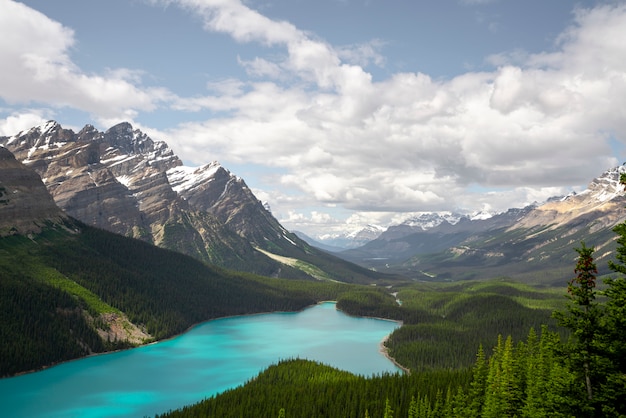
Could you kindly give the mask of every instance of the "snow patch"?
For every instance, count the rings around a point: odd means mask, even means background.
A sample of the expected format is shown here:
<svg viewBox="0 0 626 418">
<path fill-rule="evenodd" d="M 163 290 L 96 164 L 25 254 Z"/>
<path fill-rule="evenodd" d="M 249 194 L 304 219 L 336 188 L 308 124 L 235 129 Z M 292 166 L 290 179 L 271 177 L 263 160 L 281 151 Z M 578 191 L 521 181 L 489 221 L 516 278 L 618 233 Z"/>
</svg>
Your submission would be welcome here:
<svg viewBox="0 0 626 418">
<path fill-rule="evenodd" d="M 126 175 L 123 175 L 116 178 L 118 182 L 122 184 L 126 187 L 128 188 L 132 181 L 132 179 L 130 176 Z"/>
<path fill-rule="evenodd" d="M 215 162 L 199 167 L 180 166 L 167 170 L 166 174 L 169 182 L 173 190 L 179 193 L 193 189 L 197 187 L 201 184 L 207 181 L 211 181 L 213 176 L 221 166 L 219 163 Z"/>
<path fill-rule="evenodd" d="M 286 235 L 283 234 L 283 238 L 290 242 L 292 245 L 297 246 L 297 244 L 286 236 Z"/>
</svg>

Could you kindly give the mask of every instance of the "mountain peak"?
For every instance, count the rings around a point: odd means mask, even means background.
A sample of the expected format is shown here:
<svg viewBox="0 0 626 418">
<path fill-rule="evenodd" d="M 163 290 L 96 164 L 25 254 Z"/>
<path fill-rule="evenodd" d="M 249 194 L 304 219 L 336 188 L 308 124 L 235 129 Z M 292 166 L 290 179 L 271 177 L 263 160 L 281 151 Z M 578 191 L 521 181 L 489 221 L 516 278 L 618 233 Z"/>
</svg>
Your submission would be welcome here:
<svg viewBox="0 0 626 418">
<path fill-rule="evenodd" d="M 626 166 L 622 165 L 610 169 L 606 171 L 601 175 L 590 182 L 586 190 L 578 194 L 578 196 L 584 196 L 602 202 L 606 202 L 623 195 L 624 188 L 620 183 L 620 177 L 622 173 L 626 173 Z"/>
<path fill-rule="evenodd" d="M 18 147 L 27 148 L 34 150 L 42 147 L 47 148 L 53 146 L 57 143 L 64 143 L 71 139 L 74 133 L 70 130 L 64 129 L 55 120 L 50 120 L 42 124 L 33 127 L 26 131 L 22 131 L 15 135 L 9 138 L 6 142 L 7 145 L 11 144 Z"/>
</svg>

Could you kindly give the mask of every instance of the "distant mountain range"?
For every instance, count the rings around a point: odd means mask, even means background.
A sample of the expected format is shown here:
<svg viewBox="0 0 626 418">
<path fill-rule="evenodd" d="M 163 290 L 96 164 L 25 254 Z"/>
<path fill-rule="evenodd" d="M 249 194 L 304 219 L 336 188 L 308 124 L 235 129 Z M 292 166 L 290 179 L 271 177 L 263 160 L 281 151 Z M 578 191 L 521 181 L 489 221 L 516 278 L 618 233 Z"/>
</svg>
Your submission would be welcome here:
<svg viewBox="0 0 626 418">
<path fill-rule="evenodd" d="M 380 236 L 385 231 L 384 227 L 376 225 L 367 225 L 364 227 L 356 230 L 333 234 L 325 234 L 316 238 L 311 237 L 304 233 L 299 231 L 292 231 L 298 236 L 309 244 L 318 248 L 331 252 L 339 252 L 348 249 L 356 248 L 364 245 Z"/>
<path fill-rule="evenodd" d="M 102 133 L 89 124 L 76 133 L 63 127 L 53 120 L 10 137 L 0 137 L 0 144 L 15 155 L 16 159 L 38 174 L 60 209 L 66 214 L 87 224 L 183 253 L 222 267 L 276 277 L 327 279 L 352 282 L 372 282 L 382 278 L 380 274 L 345 261 L 313 247 L 285 229 L 255 196 L 240 177 L 235 176 L 217 162 L 212 162 L 200 167 L 186 167 L 164 141 L 156 141 L 127 123 L 121 123 Z"/>
<path fill-rule="evenodd" d="M 522 278 L 527 281 L 563 283 L 563 278 L 571 276 L 576 256 L 573 248 L 579 246 L 581 241 L 596 248 L 596 260 L 601 274 L 608 272 L 606 262 L 614 252 L 616 235 L 612 231 L 613 226 L 626 219 L 626 201 L 623 188 L 619 183 L 619 176 L 626 168 L 621 166 L 609 170 L 590 182 L 588 188 L 580 193 L 552 199 L 543 204 L 514 209 L 489 217 L 467 217 L 450 214 L 424 214 L 417 220 L 390 227 L 376 239 L 358 248 L 337 253 L 342 257 L 369 268 L 403 275 L 420 280 L 451 280 L 505 276 Z"/>
<path fill-rule="evenodd" d="M 626 218 L 626 200 L 618 180 L 624 166 L 610 169 L 591 182 L 584 192 L 551 199 L 547 202 L 496 214 L 423 213 L 385 230 L 373 225 L 359 231 L 318 239 L 286 231 L 241 179 L 215 161 L 200 167 L 186 167 L 165 142 L 153 140 L 127 123 L 121 123 L 101 133 L 89 124 L 77 133 L 51 121 L 10 137 L 0 137 L 0 143 L 20 161 L 39 175 L 56 204 L 42 197 L 14 213 L 31 214 L 33 219 L 70 216 L 91 225 L 183 253 L 222 267 L 269 276 L 367 283 L 379 283 L 397 275 L 418 280 L 451 280 L 508 276 L 531 281 L 561 283 L 571 272 L 575 256 L 573 248 L 583 241 L 597 248 L 596 258 L 602 273 L 606 272 L 606 262 L 615 248 L 613 226 Z M 29 221 L 22 225 L 6 219 L 0 220 L 0 233 L 36 230 L 41 221 Z M 37 177 L 31 173 L 23 176 L 23 190 L 36 190 Z M 19 191 L 0 190 L 0 205 Z"/>
</svg>

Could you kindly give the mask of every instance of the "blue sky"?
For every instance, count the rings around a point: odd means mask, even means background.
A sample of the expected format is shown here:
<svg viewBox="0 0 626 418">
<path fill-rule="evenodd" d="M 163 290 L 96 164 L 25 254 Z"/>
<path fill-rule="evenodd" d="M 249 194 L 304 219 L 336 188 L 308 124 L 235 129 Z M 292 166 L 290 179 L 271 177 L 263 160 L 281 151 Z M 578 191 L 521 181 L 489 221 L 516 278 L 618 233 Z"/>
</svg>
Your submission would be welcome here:
<svg viewBox="0 0 626 418">
<path fill-rule="evenodd" d="M 124 120 L 165 142 L 190 166 L 217 161 L 244 179 L 286 227 L 320 236 L 370 223 L 388 225 L 420 211 L 496 211 L 519 206 L 584 187 L 589 180 L 625 160 L 626 135 L 626 6 L 623 1 L 467 0 L 418 1 L 382 0 L 270 0 L 63 0 L 0 1 L 0 135 L 11 135 L 51 118 L 75 130 L 89 123 L 102 130 Z"/>
</svg>

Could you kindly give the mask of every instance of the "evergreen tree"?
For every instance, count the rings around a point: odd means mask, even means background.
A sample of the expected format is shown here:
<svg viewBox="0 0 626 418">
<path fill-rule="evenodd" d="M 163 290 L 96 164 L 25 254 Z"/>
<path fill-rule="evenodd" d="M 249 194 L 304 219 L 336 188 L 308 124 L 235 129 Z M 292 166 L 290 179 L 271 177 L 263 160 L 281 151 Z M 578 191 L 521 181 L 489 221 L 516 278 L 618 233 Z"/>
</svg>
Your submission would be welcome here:
<svg viewBox="0 0 626 418">
<path fill-rule="evenodd" d="M 497 345 L 492 356 L 489 361 L 489 369 L 487 380 L 486 392 L 482 415 L 484 417 L 503 417 L 516 416 L 522 396 L 517 385 L 515 353 L 511 336 L 508 336 L 504 343 L 502 341 L 502 336 L 499 336 Z"/>
<path fill-rule="evenodd" d="M 606 279 L 608 288 L 603 292 L 606 296 L 605 313 L 600 340 L 603 357 L 603 380 L 599 394 L 603 412 L 607 416 L 626 416 L 626 282 L 625 277 Z"/>
<path fill-rule="evenodd" d="M 408 414 L 408 418 L 418 418 L 418 407 L 417 402 L 414 395 L 413 397 L 412 395 L 410 403 Z"/>
<path fill-rule="evenodd" d="M 469 417 L 477 417 L 481 416 L 483 406 L 485 399 L 485 392 L 487 383 L 488 371 L 488 365 L 483 348 L 482 343 L 479 347 L 474 368 L 473 369 L 473 374 L 472 381 L 470 385 L 469 396 L 469 404 L 465 415 Z"/>
<path fill-rule="evenodd" d="M 608 416 L 626 416 L 626 221 L 616 225 L 613 231 L 618 235 L 615 261 L 609 261 L 609 268 L 620 275 L 616 277 L 605 280 L 607 287 L 603 293 L 607 299 L 605 306 L 605 314 L 602 322 L 600 342 L 604 359 L 604 381 L 602 385 L 601 397 L 603 413 Z M 619 182 L 626 187 L 626 173 L 621 173 Z"/>
<path fill-rule="evenodd" d="M 555 333 L 548 330 L 547 326 L 543 325 L 539 341 L 532 328 L 527 341 L 527 357 L 525 374 L 526 378 L 525 385 L 526 385 L 524 402 L 521 408 L 521 416 L 531 418 L 563 417 L 568 416 L 562 412 L 569 409 L 568 403 L 563 396 L 567 393 L 566 388 L 572 377 L 568 370 L 563 367 L 557 359 L 557 352 L 561 346 L 560 337 Z"/>
<path fill-rule="evenodd" d="M 569 301 L 567 307 L 567 312 L 555 312 L 558 323 L 571 331 L 573 337 L 568 346 L 568 355 L 572 370 L 583 382 L 586 401 L 580 400 L 581 413 L 594 415 L 593 409 L 594 389 L 596 383 L 593 376 L 597 371 L 597 342 L 596 338 L 600 323 L 601 311 L 596 301 L 596 279 L 597 269 L 592 256 L 594 249 L 586 246 L 582 241 L 581 247 L 574 250 L 579 254 L 576 266 L 574 271 L 576 275 L 568 284 L 568 293 Z M 575 394 L 575 398 L 580 396 Z"/>
<path fill-rule="evenodd" d="M 384 418 L 393 418 L 393 411 L 391 407 L 389 399 L 387 398 L 386 400 L 384 412 Z"/>
</svg>

